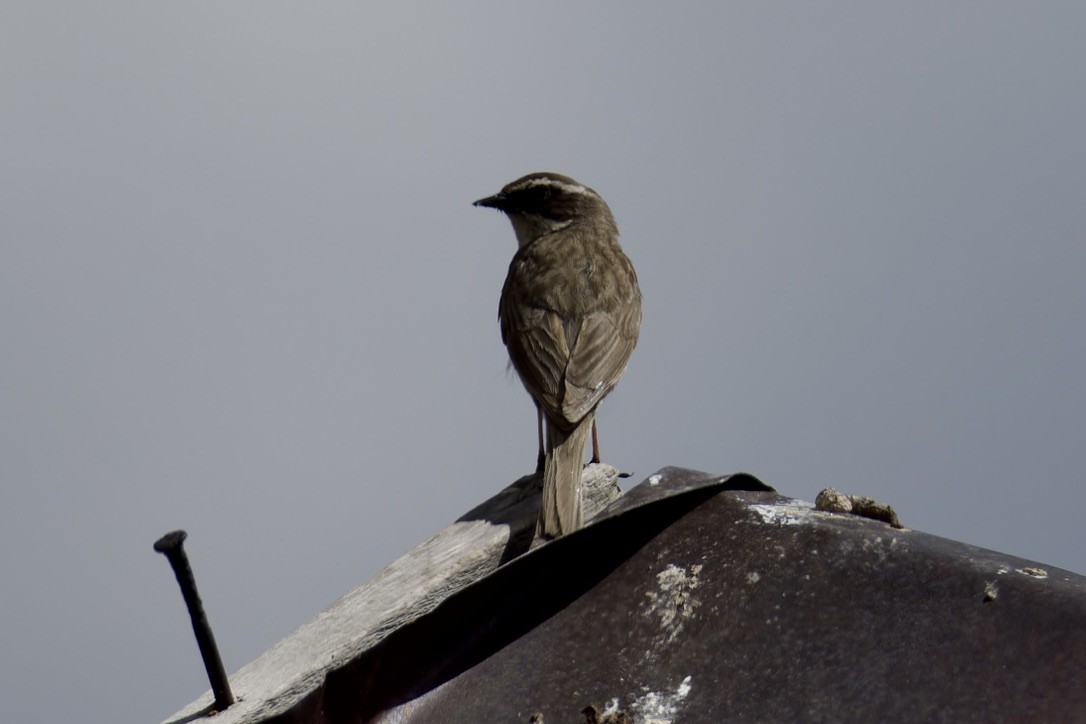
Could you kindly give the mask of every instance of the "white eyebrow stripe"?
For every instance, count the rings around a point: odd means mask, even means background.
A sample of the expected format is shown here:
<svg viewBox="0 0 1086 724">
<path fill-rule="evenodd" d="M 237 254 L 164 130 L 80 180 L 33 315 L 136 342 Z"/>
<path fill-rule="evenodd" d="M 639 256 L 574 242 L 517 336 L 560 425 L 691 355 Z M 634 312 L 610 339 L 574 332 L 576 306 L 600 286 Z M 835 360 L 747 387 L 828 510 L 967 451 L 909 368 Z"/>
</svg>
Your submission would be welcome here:
<svg viewBox="0 0 1086 724">
<path fill-rule="evenodd" d="M 587 187 L 576 184 L 570 184 L 556 179 L 548 178 L 535 178 L 527 181 L 510 188 L 508 192 L 515 192 L 538 186 L 549 186 L 557 188 L 569 193 L 585 195 L 598 196 Z"/>
</svg>

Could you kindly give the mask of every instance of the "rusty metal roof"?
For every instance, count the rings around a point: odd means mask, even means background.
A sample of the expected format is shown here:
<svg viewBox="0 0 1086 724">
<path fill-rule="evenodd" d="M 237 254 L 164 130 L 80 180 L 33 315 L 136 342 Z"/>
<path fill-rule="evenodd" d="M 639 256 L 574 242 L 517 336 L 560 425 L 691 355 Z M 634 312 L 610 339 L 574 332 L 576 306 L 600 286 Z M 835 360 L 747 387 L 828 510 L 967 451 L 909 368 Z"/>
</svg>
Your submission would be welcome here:
<svg viewBox="0 0 1086 724">
<path fill-rule="evenodd" d="M 667 467 L 623 496 L 590 526 L 515 559 L 330 673 L 320 686 L 273 722 L 420 721 L 450 722 L 607 721 L 847 720 L 852 721 L 995 720 L 1069 721 L 1086 719 L 1086 578 L 1067 571 L 872 520 L 814 510 L 812 505 L 779 495 L 749 476 L 722 477 Z"/>
</svg>

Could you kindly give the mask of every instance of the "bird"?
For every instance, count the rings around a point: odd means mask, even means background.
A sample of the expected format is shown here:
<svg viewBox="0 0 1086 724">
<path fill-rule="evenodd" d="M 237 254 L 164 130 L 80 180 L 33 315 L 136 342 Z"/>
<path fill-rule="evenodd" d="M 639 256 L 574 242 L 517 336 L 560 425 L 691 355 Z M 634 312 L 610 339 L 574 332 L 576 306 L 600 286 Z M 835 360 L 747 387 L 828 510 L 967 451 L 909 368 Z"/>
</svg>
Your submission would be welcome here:
<svg viewBox="0 0 1086 724">
<path fill-rule="evenodd" d="M 609 206 L 595 190 L 563 174 L 537 171 L 509 183 L 497 194 L 475 201 L 473 206 L 497 209 L 509 217 L 519 246 L 511 261 L 499 300 L 499 320 L 502 340 L 520 380 L 535 403 L 542 478 L 541 506 L 536 528 L 537 538 L 552 539 L 579 529 L 584 524 L 580 484 L 588 435 L 593 439 L 593 463 L 600 459 L 594 412 L 623 375 L 639 337 L 642 315 L 642 299 L 635 268 L 618 243 L 618 228 Z"/>
</svg>

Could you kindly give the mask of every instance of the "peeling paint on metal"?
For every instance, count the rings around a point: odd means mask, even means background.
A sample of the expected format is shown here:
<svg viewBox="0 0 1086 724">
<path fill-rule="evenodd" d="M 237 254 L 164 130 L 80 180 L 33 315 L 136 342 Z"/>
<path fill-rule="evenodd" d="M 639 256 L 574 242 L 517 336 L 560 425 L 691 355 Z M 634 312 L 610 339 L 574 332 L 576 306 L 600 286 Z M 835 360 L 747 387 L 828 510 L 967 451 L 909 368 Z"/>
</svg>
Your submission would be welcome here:
<svg viewBox="0 0 1086 724">
<path fill-rule="evenodd" d="M 1037 567 L 1024 567 L 1026 568 L 1016 569 L 1018 572 L 1031 577 L 1039 579 L 1044 579 L 1048 577 L 1048 573 L 1045 569 Z"/>
<path fill-rule="evenodd" d="M 749 508 L 758 514 L 764 523 L 783 525 L 795 525 L 803 523 L 805 518 L 814 510 L 814 505 L 803 501 L 795 500 L 785 504 L 758 504 L 750 505 Z"/>
<path fill-rule="evenodd" d="M 680 707 L 692 688 L 692 677 L 688 675 L 683 680 L 674 693 L 668 693 L 648 691 L 632 703 L 630 707 L 636 721 L 648 724 L 672 724 L 678 715 Z"/>
<path fill-rule="evenodd" d="M 665 639 L 659 643 L 672 643 L 682 629 L 684 620 L 694 617 L 694 610 L 702 604 L 693 594 L 694 589 L 701 585 L 699 575 L 703 568 L 700 564 L 691 566 L 689 570 L 669 563 L 665 569 L 657 574 L 658 591 L 650 591 L 646 593 L 649 603 L 644 615 L 658 617 Z"/>
</svg>

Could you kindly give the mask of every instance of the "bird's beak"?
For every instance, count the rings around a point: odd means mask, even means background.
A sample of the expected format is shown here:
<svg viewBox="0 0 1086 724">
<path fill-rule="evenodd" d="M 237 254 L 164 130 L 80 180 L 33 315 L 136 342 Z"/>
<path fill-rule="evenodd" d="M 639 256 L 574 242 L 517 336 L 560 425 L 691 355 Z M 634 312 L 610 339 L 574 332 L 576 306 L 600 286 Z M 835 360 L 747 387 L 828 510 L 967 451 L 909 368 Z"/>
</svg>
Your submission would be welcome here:
<svg viewBox="0 0 1086 724">
<path fill-rule="evenodd" d="M 482 207 L 493 208 L 503 210 L 506 201 L 506 197 L 503 193 L 499 193 L 492 196 L 477 200 L 472 205 L 476 207 Z"/>
</svg>

